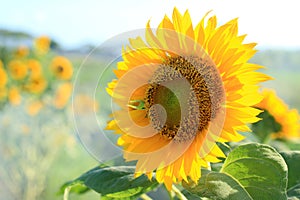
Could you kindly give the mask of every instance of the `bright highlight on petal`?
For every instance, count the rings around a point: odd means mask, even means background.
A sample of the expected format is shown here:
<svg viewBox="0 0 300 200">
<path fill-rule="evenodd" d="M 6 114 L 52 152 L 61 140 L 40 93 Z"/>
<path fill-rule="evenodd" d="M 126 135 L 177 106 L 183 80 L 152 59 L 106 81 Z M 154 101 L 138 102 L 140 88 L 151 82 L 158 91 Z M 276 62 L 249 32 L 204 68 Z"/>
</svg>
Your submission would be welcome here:
<svg viewBox="0 0 300 200">
<path fill-rule="evenodd" d="M 165 16 L 154 33 L 148 21 L 145 31 L 145 41 L 140 37 L 129 39 L 130 45 L 123 48 L 122 55 L 123 60 L 118 63 L 115 72 L 117 79 L 108 84 L 107 91 L 121 110 L 117 110 L 113 114 L 114 119 L 108 122 L 107 129 L 113 130 L 120 135 L 118 143 L 124 150 L 124 158 L 128 161 L 137 160 L 136 171 L 137 175 L 144 173 L 148 175 L 155 171 L 157 182 L 164 183 L 170 191 L 173 183 L 190 180 L 197 182 L 201 175 L 201 167 L 208 167 L 210 162 L 219 162 L 218 158 L 226 157 L 216 144 L 218 142 L 238 141 L 244 139 L 237 131 L 249 131 L 247 124 L 256 122 L 260 119 L 256 117 L 261 111 L 252 107 L 263 99 L 258 92 L 259 87 L 257 84 L 271 78 L 255 70 L 263 67 L 255 64 L 248 63 L 248 61 L 256 52 L 254 43 L 247 44 L 243 43 L 245 36 L 239 36 L 237 19 L 232 20 L 224 25 L 217 27 L 217 17 L 213 16 L 207 19 L 207 15 L 194 27 L 188 10 L 182 15 L 175 7 L 171 19 Z"/>
</svg>

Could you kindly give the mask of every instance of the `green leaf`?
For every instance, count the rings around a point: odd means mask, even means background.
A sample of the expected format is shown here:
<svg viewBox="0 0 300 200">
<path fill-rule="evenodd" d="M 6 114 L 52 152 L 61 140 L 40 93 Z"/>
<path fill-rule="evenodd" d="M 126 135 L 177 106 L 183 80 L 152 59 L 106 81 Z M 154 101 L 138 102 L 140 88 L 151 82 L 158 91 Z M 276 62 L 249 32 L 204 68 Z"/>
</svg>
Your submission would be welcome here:
<svg viewBox="0 0 300 200">
<path fill-rule="evenodd" d="M 287 140 L 283 140 L 284 143 L 288 146 L 289 150 L 298 151 L 300 150 L 300 142 L 299 141 Z"/>
<path fill-rule="evenodd" d="M 266 143 L 266 142 L 270 137 L 272 133 L 280 132 L 282 128 L 280 124 L 276 122 L 275 118 L 266 110 L 265 111 L 261 113 L 256 117 L 263 119 L 255 123 L 253 123 L 251 128 L 253 132 L 257 137 L 261 143 Z"/>
<path fill-rule="evenodd" d="M 136 198 L 142 194 L 147 192 L 153 189 L 159 185 L 157 181 L 153 179 L 154 180 L 150 180 L 144 175 L 140 176 L 137 178 L 134 177 L 135 170 L 135 166 L 119 166 L 117 167 L 97 167 L 85 173 L 78 178 L 66 185 L 66 183 L 64 187 L 82 184 L 88 188 L 93 190 L 101 194 L 101 199 L 132 199 Z"/>
<path fill-rule="evenodd" d="M 224 173 L 215 172 L 211 172 L 203 169 L 202 171 L 202 175 L 197 185 L 191 182 L 192 183 L 183 183 L 183 187 L 193 194 L 198 196 L 201 197 L 205 197 L 210 199 L 227 200 L 227 199 L 234 200 L 252 200 L 252 199 L 245 189 L 240 184 L 240 183 L 233 178 L 231 176 Z"/>
<path fill-rule="evenodd" d="M 295 185 L 300 184 L 300 151 L 288 151 L 286 152 L 282 152 L 280 153 L 284 159 L 288 167 L 288 185 L 287 187 L 288 189 L 295 186 Z"/>
<path fill-rule="evenodd" d="M 277 199 L 275 200 L 287 199 L 286 193 L 287 179 L 287 166 L 284 160 L 278 152 L 273 148 L 267 145 L 263 144 L 253 143 L 242 145 L 236 148 L 230 153 L 225 161 L 223 166 L 220 172 L 226 173 L 230 175 L 236 179 L 247 191 L 253 199 Z"/>
<path fill-rule="evenodd" d="M 287 191 L 288 199 L 290 200 L 294 199 L 292 200 L 300 200 L 300 184 L 299 184 L 295 185 L 295 186 L 291 188 Z"/>
<path fill-rule="evenodd" d="M 186 189 L 184 189 L 180 192 L 189 200 L 196 200 L 203 199 L 201 198 L 197 195 L 190 192 Z"/>
</svg>

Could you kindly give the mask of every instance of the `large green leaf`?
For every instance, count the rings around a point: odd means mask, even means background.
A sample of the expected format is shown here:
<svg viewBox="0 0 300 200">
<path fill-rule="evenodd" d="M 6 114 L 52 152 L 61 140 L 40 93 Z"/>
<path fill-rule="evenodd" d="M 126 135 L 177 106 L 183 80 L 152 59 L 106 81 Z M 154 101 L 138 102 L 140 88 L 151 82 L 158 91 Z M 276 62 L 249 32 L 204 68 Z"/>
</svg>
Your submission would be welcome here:
<svg viewBox="0 0 300 200">
<path fill-rule="evenodd" d="M 85 173 L 78 178 L 64 185 L 61 191 L 68 187 L 82 185 L 97 192 L 101 195 L 103 199 L 132 199 L 137 197 L 144 193 L 149 191 L 153 189 L 159 185 L 156 180 L 150 180 L 144 175 L 137 178 L 134 177 L 135 167 L 131 166 L 120 166 L 116 167 L 97 167 Z"/>
<path fill-rule="evenodd" d="M 226 173 L 230 175 L 236 179 L 247 191 L 253 199 L 277 199 L 275 200 L 287 199 L 286 193 L 287 179 L 287 166 L 284 160 L 278 152 L 273 148 L 267 145 L 263 144 L 253 143 L 242 145 L 236 148 L 230 153 L 225 161 L 223 166 L 220 172 Z"/>
<path fill-rule="evenodd" d="M 290 151 L 286 152 L 282 152 L 280 153 L 284 159 L 288 167 L 288 189 L 295 186 L 295 185 L 300 184 L 300 151 Z"/>
<path fill-rule="evenodd" d="M 231 176 L 224 173 L 215 172 L 211 172 L 207 170 L 202 170 L 202 175 L 197 185 L 191 182 L 192 183 L 183 183 L 184 188 L 193 194 L 198 196 L 201 197 L 205 197 L 210 199 L 225 200 L 252 200 L 252 199 L 245 189 L 233 178 Z"/>
</svg>

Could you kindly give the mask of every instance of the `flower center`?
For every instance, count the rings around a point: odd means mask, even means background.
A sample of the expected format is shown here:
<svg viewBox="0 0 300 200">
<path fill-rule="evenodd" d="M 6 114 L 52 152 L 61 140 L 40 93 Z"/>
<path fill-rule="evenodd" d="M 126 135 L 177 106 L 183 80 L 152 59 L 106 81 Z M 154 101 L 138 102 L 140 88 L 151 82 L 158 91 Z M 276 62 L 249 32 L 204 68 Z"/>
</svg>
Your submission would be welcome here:
<svg viewBox="0 0 300 200">
<path fill-rule="evenodd" d="M 179 56 L 177 57 L 171 57 L 161 64 L 154 73 L 149 82 L 149 86 L 146 92 L 145 107 L 149 119 L 154 128 L 163 136 L 169 139 L 173 139 L 180 142 L 191 140 L 199 133 L 207 129 L 210 121 L 215 117 L 222 104 L 222 100 L 224 99 L 224 92 L 221 78 L 213 62 L 208 58 L 199 58 L 194 56 L 186 57 Z"/>
<path fill-rule="evenodd" d="M 59 73 L 63 72 L 63 68 L 64 70 L 63 66 L 59 65 L 58 67 L 57 65 L 57 72 Z"/>
</svg>

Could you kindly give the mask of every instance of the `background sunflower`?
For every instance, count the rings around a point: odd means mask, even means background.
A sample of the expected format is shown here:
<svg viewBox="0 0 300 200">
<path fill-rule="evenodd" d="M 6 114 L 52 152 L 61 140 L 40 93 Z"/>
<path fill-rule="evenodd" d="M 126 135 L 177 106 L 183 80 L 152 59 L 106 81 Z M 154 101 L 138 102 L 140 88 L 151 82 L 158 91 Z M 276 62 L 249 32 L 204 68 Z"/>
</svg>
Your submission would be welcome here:
<svg viewBox="0 0 300 200">
<path fill-rule="evenodd" d="M 73 73 L 73 69 L 72 65 L 68 59 L 62 56 L 58 56 L 54 58 L 53 59 L 50 66 L 51 70 L 56 78 L 58 78 L 62 80 L 68 80 L 72 77 Z"/>
<path fill-rule="evenodd" d="M 38 54 L 45 54 L 49 51 L 51 42 L 50 38 L 47 36 L 41 36 L 37 38 L 34 41 L 34 45 L 35 49 Z"/>
<path fill-rule="evenodd" d="M 255 131 L 254 132 L 258 134 L 264 140 L 269 139 L 270 133 L 272 138 L 291 139 L 299 139 L 300 135 L 300 117 L 298 111 L 295 109 L 289 109 L 288 105 L 279 97 L 277 95 L 275 91 L 271 89 L 265 89 L 261 92 L 264 97 L 262 101 L 256 105 L 256 107 L 265 111 L 259 115 L 263 119 L 253 125 Z"/>
<path fill-rule="evenodd" d="M 12 61 L 8 64 L 9 66 L 9 70 L 10 74 L 13 79 L 20 80 L 24 79 L 27 75 L 28 69 L 26 64 L 21 61 L 18 60 L 14 60 Z"/>
</svg>

